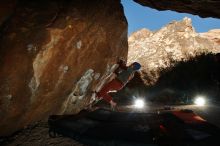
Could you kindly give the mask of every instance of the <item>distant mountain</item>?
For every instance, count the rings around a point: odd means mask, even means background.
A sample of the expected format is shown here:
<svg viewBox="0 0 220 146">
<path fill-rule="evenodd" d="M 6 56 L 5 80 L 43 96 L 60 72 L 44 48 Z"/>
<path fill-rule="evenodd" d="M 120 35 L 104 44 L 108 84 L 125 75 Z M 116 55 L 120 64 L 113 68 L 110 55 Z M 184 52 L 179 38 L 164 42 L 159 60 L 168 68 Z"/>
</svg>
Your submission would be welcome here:
<svg viewBox="0 0 220 146">
<path fill-rule="evenodd" d="M 203 33 L 200 33 L 201 36 L 206 38 L 216 43 L 218 44 L 216 45 L 220 45 L 220 29 L 214 29 L 207 32 Z"/>
<path fill-rule="evenodd" d="M 169 67 L 175 65 L 175 62 L 182 61 L 186 61 L 192 57 L 205 53 L 216 53 L 220 52 L 220 46 L 216 42 L 213 35 L 220 36 L 216 33 L 219 33 L 219 31 L 211 31 L 208 33 L 204 33 L 200 34 L 196 32 L 192 25 L 191 19 L 186 17 L 181 21 L 173 21 L 159 30 L 154 32 L 147 29 L 142 29 L 132 34 L 131 35 L 128 40 L 129 47 L 128 56 L 128 64 L 132 63 L 133 61 L 137 61 L 141 63 L 143 67 L 143 71 L 145 74 L 145 78 L 149 84 L 155 83 L 159 76 L 159 72 L 161 69 Z"/>
</svg>

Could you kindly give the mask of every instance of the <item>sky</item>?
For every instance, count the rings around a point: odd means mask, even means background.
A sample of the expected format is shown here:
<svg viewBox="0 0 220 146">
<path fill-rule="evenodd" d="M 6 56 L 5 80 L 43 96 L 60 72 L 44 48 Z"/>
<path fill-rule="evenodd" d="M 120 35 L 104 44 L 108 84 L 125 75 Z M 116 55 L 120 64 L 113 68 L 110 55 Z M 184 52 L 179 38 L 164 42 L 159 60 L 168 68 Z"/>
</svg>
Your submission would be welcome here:
<svg viewBox="0 0 220 146">
<path fill-rule="evenodd" d="M 196 32 L 206 32 L 210 30 L 211 29 L 216 29 L 216 28 L 220 29 L 220 19 L 210 18 L 202 18 L 196 15 L 193 15 L 185 13 L 180 13 L 172 11 L 160 11 L 139 5 L 131 0 L 121 0 L 121 2 L 124 8 L 125 15 L 127 19 L 128 23 L 128 35 L 132 34 L 131 33 L 141 29 L 142 28 L 146 28 L 153 31 L 157 30 L 174 20 L 178 21 L 183 19 L 184 17 L 188 17 L 192 19 L 192 23 L 194 28 L 195 28 Z"/>
</svg>

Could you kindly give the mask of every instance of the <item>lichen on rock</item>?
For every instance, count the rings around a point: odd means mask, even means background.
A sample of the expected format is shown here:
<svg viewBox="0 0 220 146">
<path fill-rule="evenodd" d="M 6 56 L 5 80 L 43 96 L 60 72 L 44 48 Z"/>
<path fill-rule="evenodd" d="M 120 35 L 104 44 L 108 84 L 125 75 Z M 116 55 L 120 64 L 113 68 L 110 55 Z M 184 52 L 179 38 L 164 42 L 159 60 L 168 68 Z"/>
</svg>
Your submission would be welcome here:
<svg viewBox="0 0 220 146">
<path fill-rule="evenodd" d="M 74 112 L 72 111 L 76 108 L 77 104 L 77 101 L 80 100 L 81 100 L 86 96 L 89 89 L 89 85 L 90 87 L 93 80 L 94 70 L 92 69 L 88 69 L 76 84 L 72 90 L 72 91 L 68 96 L 66 100 L 63 105 L 63 108 L 62 109 L 64 113 L 69 113 Z"/>
</svg>

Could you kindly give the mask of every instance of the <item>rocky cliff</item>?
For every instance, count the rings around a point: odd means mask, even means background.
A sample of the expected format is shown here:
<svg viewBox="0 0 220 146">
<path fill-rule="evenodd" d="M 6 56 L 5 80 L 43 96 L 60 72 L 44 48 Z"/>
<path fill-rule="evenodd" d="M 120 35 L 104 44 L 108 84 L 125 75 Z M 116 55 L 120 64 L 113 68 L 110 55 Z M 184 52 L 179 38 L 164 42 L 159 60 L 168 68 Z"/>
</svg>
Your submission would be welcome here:
<svg viewBox="0 0 220 146">
<path fill-rule="evenodd" d="M 45 118 L 51 114 L 76 113 L 86 106 L 91 101 L 91 90 L 95 90 L 97 87 L 111 71 L 111 68 L 117 57 L 127 57 L 127 22 L 124 16 L 122 7 L 119 0 L 110 1 L 108 0 L 94 0 L 50 1 L 51 0 L 37 1 L 21 0 L 13 5 L 5 1 L 1 1 L 1 6 L 7 9 L 1 11 L 3 15 L 1 15 L 0 60 L 0 135 L 6 135 L 19 129 L 30 123 Z"/>
<path fill-rule="evenodd" d="M 158 79 L 160 70 L 171 66 L 175 64 L 175 62 L 181 61 L 185 61 L 191 58 L 203 53 L 207 53 L 211 52 L 216 53 L 220 51 L 220 47 L 219 45 L 195 32 L 191 22 L 191 18 L 185 18 L 181 21 L 174 21 L 170 23 L 166 26 L 157 31 L 153 32 L 149 30 L 145 29 L 140 30 L 132 34 L 131 35 L 128 40 L 129 45 L 128 60 L 128 64 L 134 61 L 140 62 L 143 66 L 143 70 L 146 74 L 145 78 L 147 79 L 148 83 L 154 83 Z"/>
<path fill-rule="evenodd" d="M 218 44 L 216 45 L 220 45 L 220 29 L 214 29 L 207 32 L 203 33 L 200 33 L 201 36 L 205 38 L 209 39 L 209 40 L 214 42 Z"/>
</svg>

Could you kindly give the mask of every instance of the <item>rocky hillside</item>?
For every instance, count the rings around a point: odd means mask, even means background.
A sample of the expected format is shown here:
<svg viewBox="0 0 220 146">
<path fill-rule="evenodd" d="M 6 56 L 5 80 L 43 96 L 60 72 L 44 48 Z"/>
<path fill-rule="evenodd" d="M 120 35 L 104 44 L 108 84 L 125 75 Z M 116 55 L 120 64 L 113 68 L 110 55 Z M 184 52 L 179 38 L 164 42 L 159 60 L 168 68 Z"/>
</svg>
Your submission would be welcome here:
<svg viewBox="0 0 220 146">
<path fill-rule="evenodd" d="M 174 21 L 157 31 L 153 32 L 149 30 L 145 29 L 140 30 L 132 34 L 131 35 L 128 40 L 129 45 L 128 60 L 128 64 L 134 61 L 140 62 L 143 66 L 143 70 L 146 74 L 147 79 L 149 83 L 153 83 L 157 80 L 159 76 L 159 72 L 161 69 L 169 67 L 175 64 L 175 62 L 187 60 L 200 54 L 209 52 L 216 53 L 220 51 L 220 46 L 212 41 L 202 36 L 195 31 L 192 25 L 190 18 L 185 18 L 181 21 Z"/>
<path fill-rule="evenodd" d="M 209 39 L 209 40 L 214 42 L 218 44 L 216 45 L 220 45 L 220 29 L 214 29 L 207 32 L 203 33 L 200 33 L 201 36 L 205 38 Z"/>
</svg>

